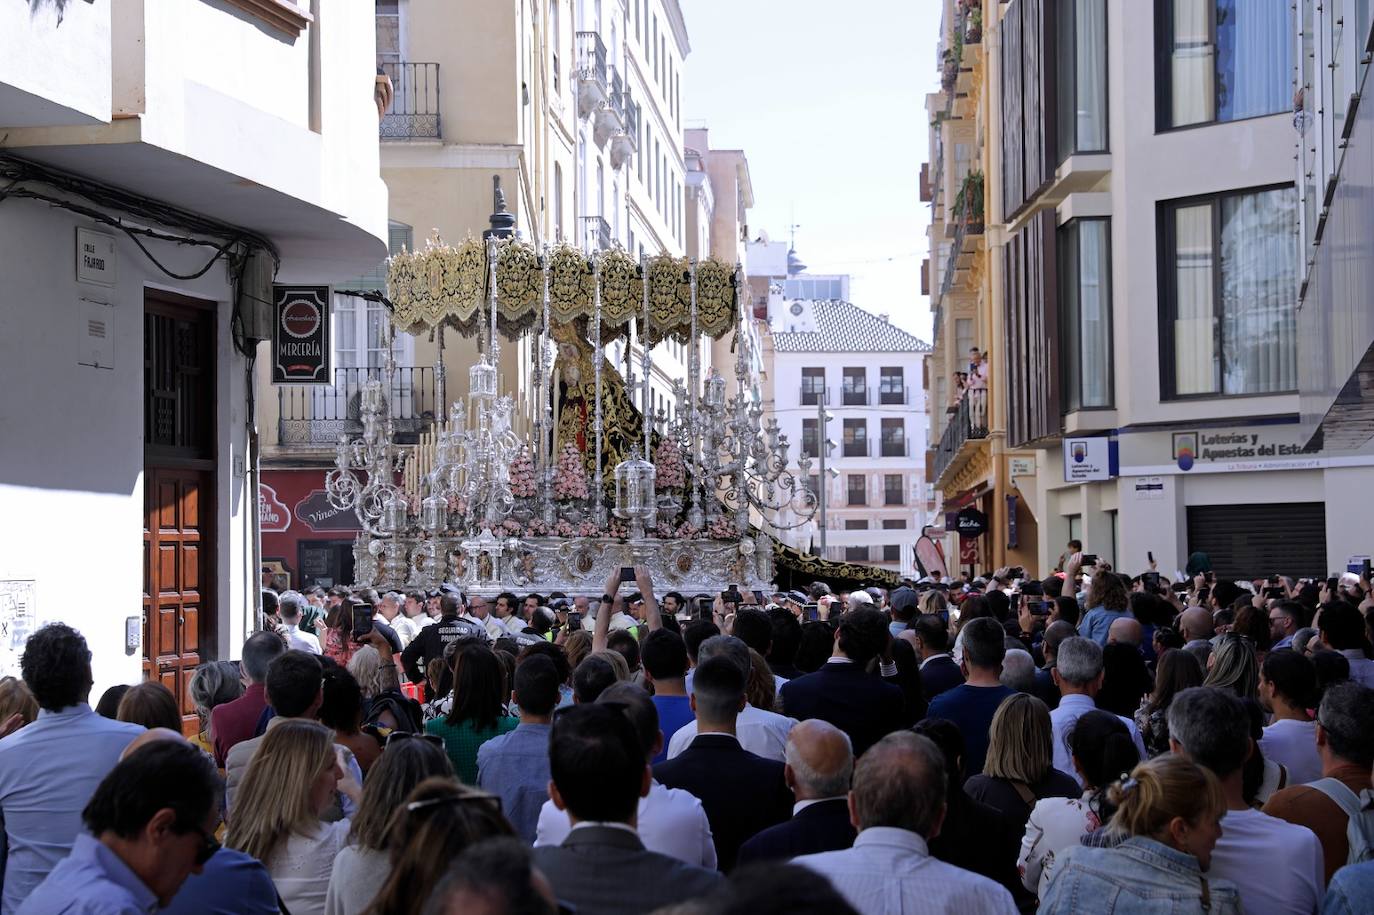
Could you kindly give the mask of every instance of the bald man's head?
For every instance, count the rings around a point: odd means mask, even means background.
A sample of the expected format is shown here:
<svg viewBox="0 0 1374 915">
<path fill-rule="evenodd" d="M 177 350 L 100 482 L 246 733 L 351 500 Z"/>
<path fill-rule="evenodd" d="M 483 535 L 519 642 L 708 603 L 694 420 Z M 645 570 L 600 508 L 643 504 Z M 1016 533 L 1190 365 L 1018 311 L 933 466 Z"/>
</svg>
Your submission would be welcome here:
<svg viewBox="0 0 1374 915">
<path fill-rule="evenodd" d="M 1214 626 L 1211 611 L 1201 607 L 1193 607 L 1184 611 L 1180 617 L 1180 625 L 1185 640 L 1210 639 L 1214 633 Z"/>
<path fill-rule="evenodd" d="M 167 740 L 184 743 L 188 742 L 184 736 L 170 729 L 158 727 L 149 729 L 139 735 L 128 744 L 120 756 L 121 761 L 142 747 L 155 742 Z"/>
<path fill-rule="evenodd" d="M 790 732 L 785 750 L 785 758 L 789 774 L 788 781 L 797 800 L 809 800 L 842 796 L 848 792 L 852 777 L 854 761 L 850 739 L 843 731 L 820 719 L 810 719 L 795 725 Z"/>
<path fill-rule="evenodd" d="M 1109 628 L 1109 643 L 1128 644 L 1136 647 L 1140 646 L 1143 639 L 1143 630 L 1139 621 L 1131 617 L 1120 617 L 1112 622 Z"/>
</svg>

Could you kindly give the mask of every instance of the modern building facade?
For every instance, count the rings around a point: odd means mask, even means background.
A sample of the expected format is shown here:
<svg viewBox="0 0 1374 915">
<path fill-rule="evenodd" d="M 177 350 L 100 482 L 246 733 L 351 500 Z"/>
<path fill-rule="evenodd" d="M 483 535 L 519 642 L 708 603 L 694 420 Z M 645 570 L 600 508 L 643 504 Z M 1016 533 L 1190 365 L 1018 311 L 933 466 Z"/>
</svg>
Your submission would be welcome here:
<svg viewBox="0 0 1374 915">
<path fill-rule="evenodd" d="M 1374 437 L 1374 310 L 1369 307 L 1369 290 L 1374 284 L 1374 210 L 1367 197 L 1374 178 L 1374 111 L 1360 103 L 1368 76 L 1372 40 L 1370 3 L 1353 0 L 1301 0 L 1294 21 L 1295 74 L 1299 88 L 1294 115 L 1300 233 L 1298 340 L 1298 377 L 1302 436 L 1328 446 L 1363 447 Z"/>
<path fill-rule="evenodd" d="M 7 432 L 0 447 L 0 504 L 12 522 L 0 537 L 0 673 L 15 674 L 25 637 L 45 621 L 63 620 L 83 632 L 93 651 L 94 690 L 154 677 L 173 690 L 192 727 L 196 718 L 185 686 L 201 660 L 234 658 L 255 621 L 259 579 L 255 529 L 257 449 L 252 405 L 273 393 L 250 371 L 271 325 L 260 300 L 271 295 L 270 282 L 338 284 L 385 257 L 387 194 L 378 172 L 378 108 L 372 11 L 363 5 L 274 3 L 155 0 L 124 4 L 97 2 L 5 4 L 0 10 L 0 183 L 7 189 L 0 210 L 0 309 L 6 325 L 0 346 L 7 381 L 0 396 Z"/>
<path fill-rule="evenodd" d="M 927 486 L 924 472 L 926 418 L 920 372 L 928 345 L 879 316 L 841 300 L 808 300 L 774 297 L 770 318 L 772 350 L 772 415 L 791 444 L 790 454 L 812 457 L 810 486 L 821 496 L 821 508 L 811 522 L 783 535 L 788 544 L 832 560 L 871 564 L 910 574 L 915 566 L 910 550 L 926 521 Z"/>
<path fill-rule="evenodd" d="M 1359 525 L 1369 506 L 1374 454 L 1308 436 L 1300 422 L 1298 320 L 1304 193 L 1294 175 L 1294 78 L 1303 57 L 1290 4 L 1014 0 L 984 5 L 987 248 L 995 308 L 990 383 L 990 437 L 1003 433 L 1009 459 L 1032 454 L 1006 489 L 1036 519 L 1035 567 L 1050 570 L 1070 537 L 1122 569 L 1143 569 L 1152 554 L 1163 573 L 1181 569 L 1192 552 L 1207 552 L 1218 574 L 1239 578 L 1263 574 L 1326 575 L 1369 549 Z M 1010 537 L 1006 507 L 990 517 L 995 538 Z"/>
</svg>

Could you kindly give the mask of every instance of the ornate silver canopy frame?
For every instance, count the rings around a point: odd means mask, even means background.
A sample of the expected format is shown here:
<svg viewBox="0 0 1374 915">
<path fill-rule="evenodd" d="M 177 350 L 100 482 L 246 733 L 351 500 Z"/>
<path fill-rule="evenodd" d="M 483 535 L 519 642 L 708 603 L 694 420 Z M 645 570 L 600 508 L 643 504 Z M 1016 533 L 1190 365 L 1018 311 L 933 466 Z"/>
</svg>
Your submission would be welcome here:
<svg viewBox="0 0 1374 915">
<path fill-rule="evenodd" d="M 687 378 L 674 380 L 674 416 L 653 409 L 649 279 L 652 260 L 640 257 L 645 299 L 635 335 L 640 342 L 640 407 L 644 443 L 615 467 L 606 467 L 600 259 L 593 260 L 593 310 L 591 326 L 595 397 L 588 440 L 594 449 L 593 471 L 578 481 L 580 462 L 560 461 L 554 445 L 554 368 L 549 306 L 549 257 L 543 256 L 544 296 L 542 320 L 532 332 L 533 436 L 523 441 L 513 430 L 513 399 L 500 391 L 497 284 L 498 242 L 488 240 L 489 317 L 480 334 L 478 361 L 469 369 L 469 390 L 418 446 L 398 446 L 385 395 L 394 367 L 389 346 L 384 378 L 367 384 L 361 398 L 362 435 L 353 441 L 341 436 L 325 487 L 332 506 L 355 511 L 363 530 L 353 544 L 357 586 L 428 588 L 451 582 L 472 593 L 492 594 L 511 589 L 587 593 L 599 589 L 614 568 L 647 565 L 658 587 L 690 593 L 713 593 L 732 583 L 743 588 L 768 588 L 774 575 L 772 530 L 809 522 L 818 504 L 809 486 L 811 459 L 803 454 L 791 470 L 787 441 L 772 418 L 766 424 L 752 389 L 748 335 L 738 323 L 734 334 L 736 394 L 727 398 L 725 379 L 715 366 L 702 378 L 694 260 L 685 279 L 691 291 L 691 333 L 687 345 Z M 734 280 L 737 298 L 743 270 L 736 267 Z"/>
</svg>

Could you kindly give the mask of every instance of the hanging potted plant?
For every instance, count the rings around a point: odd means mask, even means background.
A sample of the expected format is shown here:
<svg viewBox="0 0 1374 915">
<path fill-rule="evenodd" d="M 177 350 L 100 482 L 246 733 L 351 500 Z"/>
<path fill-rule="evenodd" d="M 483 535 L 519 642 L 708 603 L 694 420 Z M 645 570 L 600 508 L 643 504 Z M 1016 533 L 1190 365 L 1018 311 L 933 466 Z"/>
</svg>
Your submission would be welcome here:
<svg viewBox="0 0 1374 915">
<path fill-rule="evenodd" d="M 971 232 L 978 233 L 984 230 L 984 176 L 981 171 L 971 172 L 965 176 L 956 200 L 956 213 Z"/>
<path fill-rule="evenodd" d="M 976 6 L 968 13 L 964 39 L 967 44 L 975 44 L 981 42 L 982 32 L 982 8 Z"/>
</svg>

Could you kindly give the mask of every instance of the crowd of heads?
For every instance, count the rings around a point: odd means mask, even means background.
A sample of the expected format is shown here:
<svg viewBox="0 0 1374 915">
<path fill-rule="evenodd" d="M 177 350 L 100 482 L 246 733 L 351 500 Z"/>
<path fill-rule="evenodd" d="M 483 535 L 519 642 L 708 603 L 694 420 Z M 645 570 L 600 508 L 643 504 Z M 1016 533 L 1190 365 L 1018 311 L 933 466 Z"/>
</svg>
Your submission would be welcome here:
<svg viewBox="0 0 1374 915">
<path fill-rule="evenodd" d="M 111 849 L 163 907 L 202 888 L 231 853 L 261 869 L 279 902 L 295 910 L 364 913 L 553 912 L 568 904 L 597 909 L 596 857 L 576 858 L 610 823 L 635 834 L 644 874 L 665 867 L 639 912 L 667 891 L 682 894 L 670 911 L 869 911 L 852 844 L 870 836 L 914 835 L 943 868 L 931 884 L 972 909 L 1066 911 L 1060 898 L 1089 877 L 1092 855 L 1110 855 L 1124 873 L 1139 850 L 1166 846 L 1212 877 L 1218 900 L 1261 890 L 1234 882 L 1223 821 L 1238 811 L 1267 811 L 1259 829 L 1322 812 L 1317 800 L 1293 794 L 1324 773 L 1369 784 L 1374 762 L 1374 603 L 1365 580 L 1228 582 L 1204 571 L 1175 585 L 1151 571 L 1133 577 L 1082 564 L 1082 547 L 1071 544 L 1061 572 L 1041 580 L 1008 568 L 983 579 L 913 582 L 896 589 L 826 587 L 729 597 L 656 592 L 640 569 L 631 594 L 610 580 L 603 596 L 435 593 L 311 588 L 264 590 L 262 628 L 244 640 L 237 661 L 205 661 L 183 685 L 155 680 L 107 689 L 79 726 L 119 745 L 112 758 L 91 750 L 84 789 L 72 789 L 74 828 Z M 92 653 L 81 633 L 55 622 L 28 637 L 17 678 L 0 679 L 0 778 L 5 782 L 5 748 L 43 740 L 43 714 L 70 714 L 92 698 Z M 661 837 L 690 827 L 706 838 L 687 859 Z M 664 792 L 676 792 L 683 819 L 668 829 Z M 724 736 L 741 756 L 716 758 Z M 74 860 L 82 848 L 76 833 L 64 837 Z M 833 810 L 806 822 L 800 810 Z"/>
</svg>

